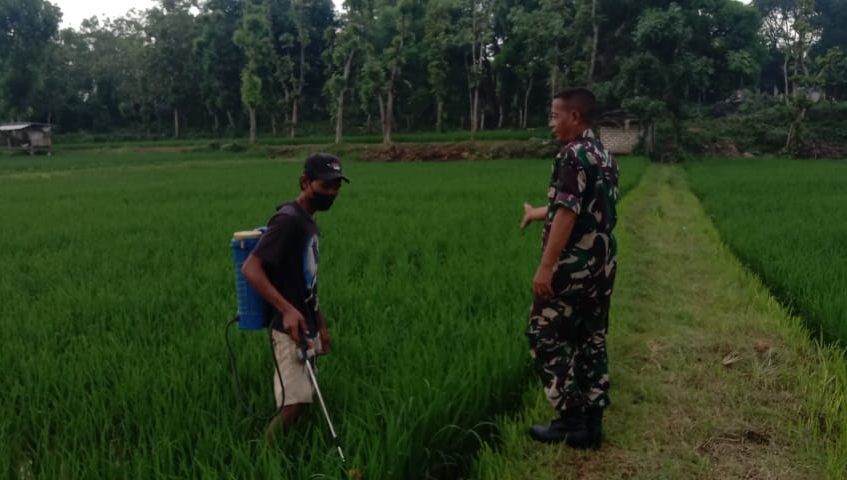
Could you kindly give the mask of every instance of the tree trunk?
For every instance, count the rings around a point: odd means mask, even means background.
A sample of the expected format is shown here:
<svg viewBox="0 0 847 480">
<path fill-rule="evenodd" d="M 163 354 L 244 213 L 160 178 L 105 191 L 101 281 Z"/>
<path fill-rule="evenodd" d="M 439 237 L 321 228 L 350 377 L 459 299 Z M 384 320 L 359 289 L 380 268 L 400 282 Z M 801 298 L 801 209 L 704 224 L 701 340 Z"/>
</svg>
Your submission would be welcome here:
<svg viewBox="0 0 847 480">
<path fill-rule="evenodd" d="M 794 144 L 797 140 L 797 135 L 799 127 L 803 120 L 805 116 L 807 108 L 802 107 L 795 118 L 791 123 L 789 129 L 784 149 L 786 153 L 791 154 L 791 150 Z"/>
<path fill-rule="evenodd" d="M 792 85 L 792 96 L 796 98 L 797 94 L 797 90 L 798 86 L 796 80 Z M 794 71 L 795 79 L 799 72 L 798 61 L 795 57 L 794 66 Z"/>
<path fill-rule="evenodd" d="M 173 119 L 174 117 L 174 138 L 179 138 L 179 113 L 177 108 L 174 108 L 173 114 L 174 113 Z"/>
<path fill-rule="evenodd" d="M 382 130 L 383 139 L 383 143 L 388 143 L 385 141 L 386 135 L 386 120 L 385 101 L 381 93 L 377 95 L 380 118 L 380 122 Z"/>
<path fill-rule="evenodd" d="M 254 145 L 256 142 L 256 112 L 255 108 L 251 107 L 249 108 L 250 140 L 251 145 Z"/>
<path fill-rule="evenodd" d="M 558 66 L 552 65 L 550 71 L 550 87 L 551 91 L 550 95 L 551 99 L 556 93 L 558 80 Z"/>
<path fill-rule="evenodd" d="M 468 68 L 469 104 L 470 109 L 469 114 L 471 140 L 474 140 L 475 134 L 477 130 L 477 106 L 476 101 L 477 97 L 476 93 L 478 89 L 477 54 L 476 56 L 476 42 L 474 38 L 471 41 L 471 62 Z M 476 33 L 476 21 L 475 8 L 472 7 L 472 12 L 471 12 L 473 24 L 472 27 L 472 32 Z"/>
<path fill-rule="evenodd" d="M 399 70 L 399 66 L 396 61 L 392 68 L 387 87 L 387 100 L 384 106 L 383 104 L 382 95 L 379 96 L 382 119 L 383 143 L 386 144 L 392 144 L 391 137 L 393 122 L 393 108 L 395 88 L 394 86 Z M 401 39 L 400 47 L 402 50 L 403 44 Z"/>
<path fill-rule="evenodd" d="M 436 128 L 438 132 L 443 132 L 443 108 L 444 102 L 443 98 L 439 95 L 436 99 L 437 118 L 436 119 Z"/>
<path fill-rule="evenodd" d="M 589 69 L 587 81 L 587 85 L 590 89 L 593 83 L 593 79 L 595 68 L 597 51 L 599 34 L 599 24 L 597 23 L 596 10 L 597 0 L 592 0 L 592 14 L 593 34 L 592 49 Z"/>
<path fill-rule="evenodd" d="M 528 105 L 530 95 L 533 85 L 533 79 L 531 76 L 524 96 L 523 114 L 521 128 L 527 129 Z"/>
<path fill-rule="evenodd" d="M 232 111 L 228 110 L 226 112 L 228 120 L 229 126 L 232 130 L 235 130 L 236 128 L 235 122 L 231 112 Z"/>
<path fill-rule="evenodd" d="M 502 104 L 500 102 L 499 107 L 497 129 L 502 129 L 504 121 L 504 108 Z"/>
<path fill-rule="evenodd" d="M 783 65 L 784 85 L 785 86 L 784 93 L 784 100 L 786 105 L 790 104 L 789 103 L 789 97 L 788 99 L 789 93 L 788 72 L 787 68 L 788 64 L 788 57 L 786 54 Z"/>
<path fill-rule="evenodd" d="M 650 120 L 645 126 L 645 145 L 648 153 L 651 158 L 653 158 L 655 151 L 655 131 L 654 122 Z"/>
<path fill-rule="evenodd" d="M 468 92 L 469 96 L 469 109 L 470 129 L 472 136 L 475 130 L 474 118 L 473 91 L 472 82 L 469 74 L 469 88 Z"/>
<path fill-rule="evenodd" d="M 299 78 L 295 87 L 292 102 L 292 113 L 289 134 L 290 138 L 294 138 L 296 134 L 296 129 L 298 122 L 298 107 L 304 83 L 305 71 L 305 39 L 303 38 L 301 25 L 298 25 L 300 48 Z"/>
<path fill-rule="evenodd" d="M 340 144 L 342 141 L 343 121 L 344 101 L 344 92 L 343 87 L 337 98 L 336 118 L 335 141 L 336 144 Z"/>
<path fill-rule="evenodd" d="M 217 136 L 220 136 L 220 124 L 218 115 L 215 113 L 213 113 L 213 127 L 214 131 Z"/>
<path fill-rule="evenodd" d="M 389 90 L 385 107 L 385 112 L 383 118 L 383 144 L 391 144 L 392 142 L 391 138 L 393 121 L 393 108 L 394 96 L 393 87 L 389 89 Z"/>
<path fill-rule="evenodd" d="M 473 139 L 475 134 L 478 129 L 478 123 L 479 119 L 478 116 L 479 88 L 475 86 L 473 89 L 473 95 L 471 113 L 471 138 Z"/>
<path fill-rule="evenodd" d="M 352 49 L 346 60 L 342 81 L 342 84 L 340 92 L 338 96 L 336 118 L 336 134 L 335 143 L 339 145 L 342 141 L 343 120 L 344 100 L 345 92 L 350 73 L 354 52 Z"/>
<path fill-rule="evenodd" d="M 298 120 L 298 102 L 296 95 L 292 104 L 291 123 L 290 121 L 289 137 L 294 139 L 296 132 L 296 127 Z"/>
<path fill-rule="evenodd" d="M 272 136 L 274 136 L 275 137 L 277 133 L 276 122 L 276 115 L 274 114 L 271 115 L 272 132 Z"/>
<path fill-rule="evenodd" d="M 471 61 L 469 66 L 468 64 L 468 74 L 469 112 L 469 116 L 471 139 L 473 140 L 477 128 L 476 97 L 476 92 L 478 88 L 476 65 L 476 42 L 471 42 Z"/>
</svg>

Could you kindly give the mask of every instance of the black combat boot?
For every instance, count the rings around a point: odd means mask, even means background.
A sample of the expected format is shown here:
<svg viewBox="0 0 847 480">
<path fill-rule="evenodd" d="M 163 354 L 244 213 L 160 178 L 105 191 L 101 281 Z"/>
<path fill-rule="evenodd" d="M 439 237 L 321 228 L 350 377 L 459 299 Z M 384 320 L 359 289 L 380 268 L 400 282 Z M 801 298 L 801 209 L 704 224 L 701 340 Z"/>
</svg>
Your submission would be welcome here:
<svg viewBox="0 0 847 480">
<path fill-rule="evenodd" d="M 604 411 L 604 408 L 600 407 L 587 407 L 585 419 L 587 434 L 587 448 L 593 449 L 595 450 L 600 448 L 602 441 L 602 419 Z"/>
<path fill-rule="evenodd" d="M 555 419 L 548 425 L 533 425 L 530 429 L 530 435 L 534 440 L 545 443 L 558 443 L 564 441 L 570 446 L 576 448 L 586 448 L 588 441 L 588 435 L 585 420 L 585 416 L 582 408 L 576 408 L 562 411 L 559 418 Z"/>
</svg>

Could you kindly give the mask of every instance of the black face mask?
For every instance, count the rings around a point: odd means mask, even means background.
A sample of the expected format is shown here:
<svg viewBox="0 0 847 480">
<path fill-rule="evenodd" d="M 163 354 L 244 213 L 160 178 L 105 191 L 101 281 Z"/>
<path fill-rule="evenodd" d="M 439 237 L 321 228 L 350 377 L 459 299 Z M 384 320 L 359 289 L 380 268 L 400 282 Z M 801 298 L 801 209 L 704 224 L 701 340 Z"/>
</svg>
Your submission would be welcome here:
<svg viewBox="0 0 847 480">
<path fill-rule="evenodd" d="M 314 191 L 313 190 L 311 203 L 314 208 L 318 211 L 324 211 L 329 210 L 333 203 L 336 197 L 335 195 L 325 194 Z"/>
</svg>

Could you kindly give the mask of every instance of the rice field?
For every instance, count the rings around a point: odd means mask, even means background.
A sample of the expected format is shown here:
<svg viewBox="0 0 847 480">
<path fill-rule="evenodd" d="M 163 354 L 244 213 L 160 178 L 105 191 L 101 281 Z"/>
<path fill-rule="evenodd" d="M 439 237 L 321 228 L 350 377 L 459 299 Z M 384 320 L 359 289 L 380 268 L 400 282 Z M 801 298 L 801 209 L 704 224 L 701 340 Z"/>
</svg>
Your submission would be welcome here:
<svg viewBox="0 0 847 480">
<path fill-rule="evenodd" d="M 723 240 L 746 266 L 761 277 L 775 295 L 795 313 L 803 317 L 812 332 L 827 341 L 847 342 L 847 163 L 832 161 L 759 159 L 755 160 L 709 160 L 688 165 L 692 187 L 717 225 Z"/>
<path fill-rule="evenodd" d="M 317 404 L 309 409 L 295 431 L 269 446 L 264 440 L 265 422 L 251 418 L 240 407 L 224 340 L 224 326 L 235 314 L 236 302 L 229 240 L 233 232 L 266 224 L 276 205 L 296 196 L 300 162 L 223 155 L 121 155 L 0 159 L 0 260 L 6 272 L 0 278 L 0 396 L 0 475 L 4 478 L 267 478 L 344 478 L 338 457 Z M 330 211 L 317 217 L 321 230 L 321 302 L 333 340 L 333 353 L 319 360 L 319 383 L 351 468 L 362 469 L 366 478 L 455 478 L 467 470 L 467 456 L 494 435 L 494 417 L 518 408 L 532 374 L 523 331 L 540 244 L 539 235 L 518 229 L 523 202 L 543 203 L 550 169 L 550 159 L 475 162 L 392 164 L 345 162 L 345 172 L 351 179 Z M 244 394 L 250 407 L 263 414 L 273 413 L 272 364 L 266 331 L 233 331 L 230 335 Z M 640 159 L 621 159 L 623 193 L 635 185 L 647 162 Z"/>
</svg>

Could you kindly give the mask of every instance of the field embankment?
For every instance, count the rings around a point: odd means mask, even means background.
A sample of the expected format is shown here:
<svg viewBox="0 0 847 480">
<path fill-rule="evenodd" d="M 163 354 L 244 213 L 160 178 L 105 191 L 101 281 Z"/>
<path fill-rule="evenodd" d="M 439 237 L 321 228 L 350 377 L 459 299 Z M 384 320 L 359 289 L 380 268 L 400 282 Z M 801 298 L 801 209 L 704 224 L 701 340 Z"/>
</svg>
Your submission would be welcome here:
<svg viewBox="0 0 847 480">
<path fill-rule="evenodd" d="M 652 165 L 644 174 L 642 182 L 621 204 L 619 280 L 613 300 L 609 345 L 612 392 L 606 423 L 607 441 L 599 452 L 578 452 L 563 446 L 542 446 L 531 441 L 526 433 L 529 424 L 549 421 L 553 414 L 538 385 L 525 395 L 526 409 L 517 416 L 503 418 L 499 443 L 484 448 L 472 479 L 554 479 L 757 478 L 770 479 L 843 478 L 847 472 L 847 417 L 842 406 L 847 388 L 847 368 L 841 352 L 834 347 L 821 347 L 811 340 L 800 319 L 790 316 L 755 275 L 733 256 L 690 188 L 682 167 Z M 768 222 L 776 228 L 798 228 L 804 221 L 815 222 L 816 213 L 799 214 L 793 219 L 780 224 L 776 214 L 764 215 L 763 211 L 777 206 L 754 200 L 757 191 L 769 189 L 773 200 L 779 199 L 788 211 L 811 200 L 812 190 L 826 196 L 835 179 L 807 192 L 809 198 L 797 199 L 764 179 L 773 178 L 766 165 L 748 169 L 739 164 L 734 174 L 719 178 L 736 179 L 714 194 L 725 208 L 716 222 L 728 217 L 737 230 L 753 230 Z M 742 200 L 749 191 L 752 184 L 754 208 Z M 778 256 L 790 257 L 795 250 L 786 246 Z M 781 238 L 770 237 L 776 251 Z"/>
</svg>

